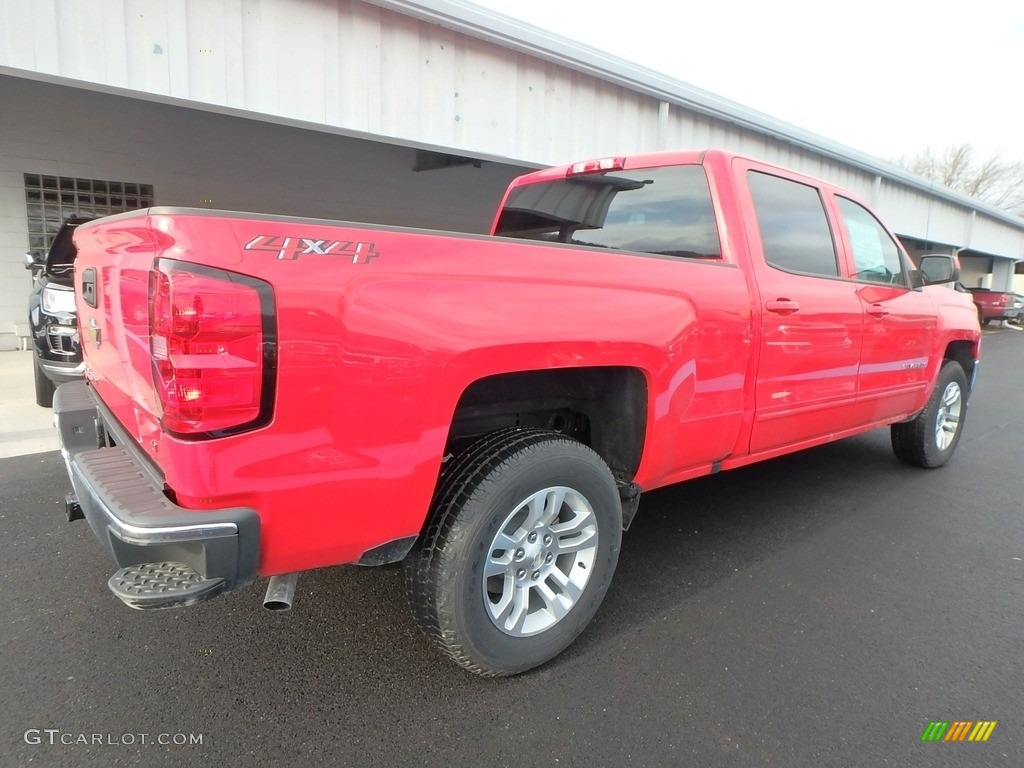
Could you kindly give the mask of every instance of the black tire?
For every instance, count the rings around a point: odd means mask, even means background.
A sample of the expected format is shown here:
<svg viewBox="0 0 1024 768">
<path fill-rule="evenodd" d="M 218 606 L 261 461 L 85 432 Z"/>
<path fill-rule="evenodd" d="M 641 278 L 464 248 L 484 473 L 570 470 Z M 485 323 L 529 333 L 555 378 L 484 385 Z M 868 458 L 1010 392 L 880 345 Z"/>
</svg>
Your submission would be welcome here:
<svg viewBox="0 0 1024 768">
<path fill-rule="evenodd" d="M 38 405 L 42 407 L 51 408 L 53 404 L 53 399 L 56 387 L 53 381 L 46 377 L 40 368 L 38 362 L 34 361 L 33 363 L 35 390 L 36 401 Z"/>
<path fill-rule="evenodd" d="M 966 415 L 968 395 L 966 375 L 962 367 L 955 361 L 946 361 L 941 368 L 935 388 L 926 406 L 913 420 L 891 425 L 891 440 L 894 453 L 901 462 L 929 469 L 942 466 L 952 457 L 961 436 Z"/>
<path fill-rule="evenodd" d="M 583 444 L 555 432 L 511 429 L 490 434 L 453 459 L 443 471 L 426 530 L 402 566 L 406 592 L 414 616 L 421 629 L 453 660 L 471 672 L 490 677 L 518 674 L 549 661 L 571 644 L 594 616 L 607 591 L 617 563 L 622 533 L 621 505 L 615 482 L 604 460 Z M 586 529 L 572 535 L 557 532 L 580 525 L 580 519 L 589 522 Z M 530 522 L 531 509 L 540 518 L 549 517 L 548 528 Z M 568 590 L 558 585 L 571 578 L 584 581 Z M 501 603 L 512 607 L 507 619 L 498 615 Z M 501 571 L 485 578 L 484 565 Z M 498 545 L 521 535 L 516 544 Z M 512 537 L 498 536 L 514 530 Z M 550 600 L 553 591 L 560 600 Z"/>
</svg>

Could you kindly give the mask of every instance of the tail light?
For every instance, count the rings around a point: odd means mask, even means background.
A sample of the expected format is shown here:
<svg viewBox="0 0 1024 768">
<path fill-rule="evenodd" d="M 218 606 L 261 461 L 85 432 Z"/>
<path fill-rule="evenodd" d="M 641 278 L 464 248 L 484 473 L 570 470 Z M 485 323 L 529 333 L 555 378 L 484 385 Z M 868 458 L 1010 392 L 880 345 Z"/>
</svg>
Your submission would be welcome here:
<svg viewBox="0 0 1024 768">
<path fill-rule="evenodd" d="M 161 424 L 166 432 L 182 437 L 197 436 L 215 437 L 253 429 L 269 422 L 273 406 L 276 338 L 272 289 L 267 283 L 245 275 L 159 258 L 150 273 L 149 300 L 149 329 L 155 384 L 161 409 Z"/>
</svg>

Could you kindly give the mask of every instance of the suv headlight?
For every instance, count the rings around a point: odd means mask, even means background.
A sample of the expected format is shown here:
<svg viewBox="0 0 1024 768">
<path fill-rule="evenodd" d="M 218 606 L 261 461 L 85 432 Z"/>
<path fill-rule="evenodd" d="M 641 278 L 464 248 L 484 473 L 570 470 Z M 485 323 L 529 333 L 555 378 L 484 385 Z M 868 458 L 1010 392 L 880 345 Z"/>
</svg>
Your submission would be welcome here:
<svg viewBox="0 0 1024 768">
<path fill-rule="evenodd" d="M 44 288 L 42 295 L 42 304 L 44 311 L 52 314 L 61 313 L 74 313 L 76 309 L 75 304 L 75 295 L 73 289 L 55 287 L 48 285 Z"/>
</svg>

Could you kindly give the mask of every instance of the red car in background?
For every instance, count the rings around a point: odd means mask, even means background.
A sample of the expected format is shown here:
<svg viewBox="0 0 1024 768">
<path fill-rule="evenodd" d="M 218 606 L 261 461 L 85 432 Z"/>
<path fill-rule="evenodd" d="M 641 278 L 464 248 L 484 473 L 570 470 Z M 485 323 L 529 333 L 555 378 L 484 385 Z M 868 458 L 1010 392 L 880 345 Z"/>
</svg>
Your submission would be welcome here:
<svg viewBox="0 0 1024 768">
<path fill-rule="evenodd" d="M 1024 297 L 1011 292 L 994 291 L 986 288 L 977 287 L 965 289 L 971 294 L 978 311 L 979 321 L 983 327 L 993 320 L 1001 321 L 1006 320 L 1019 321 L 1024 313 Z"/>
</svg>

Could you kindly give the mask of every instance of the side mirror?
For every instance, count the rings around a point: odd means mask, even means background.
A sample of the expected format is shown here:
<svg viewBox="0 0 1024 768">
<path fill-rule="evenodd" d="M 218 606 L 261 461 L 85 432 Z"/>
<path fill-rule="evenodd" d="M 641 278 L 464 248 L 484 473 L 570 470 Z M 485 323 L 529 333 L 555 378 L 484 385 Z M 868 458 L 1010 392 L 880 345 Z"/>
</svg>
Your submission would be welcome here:
<svg viewBox="0 0 1024 768">
<path fill-rule="evenodd" d="M 23 259 L 23 264 L 26 269 L 31 270 L 33 278 L 37 277 L 39 273 L 41 273 L 45 266 L 45 255 L 34 252 L 29 252 L 24 254 Z"/>
<path fill-rule="evenodd" d="M 959 278 L 959 269 L 952 256 L 944 254 L 929 254 L 921 257 L 918 271 L 920 275 L 922 285 L 930 285 L 956 282 Z"/>
</svg>

